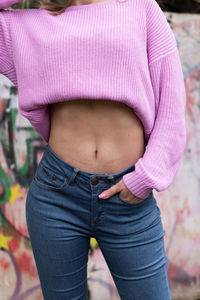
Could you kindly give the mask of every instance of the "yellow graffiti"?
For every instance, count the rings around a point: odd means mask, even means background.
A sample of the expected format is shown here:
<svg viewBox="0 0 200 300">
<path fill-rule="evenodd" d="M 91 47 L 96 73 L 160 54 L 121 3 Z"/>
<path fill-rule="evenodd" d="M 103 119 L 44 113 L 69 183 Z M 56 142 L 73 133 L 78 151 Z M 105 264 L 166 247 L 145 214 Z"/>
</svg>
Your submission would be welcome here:
<svg viewBox="0 0 200 300">
<path fill-rule="evenodd" d="M 11 187 L 11 195 L 9 201 L 11 205 L 14 205 L 16 197 L 17 198 L 24 198 L 24 195 L 23 194 L 19 192 L 20 185 L 18 184 L 16 185 Z"/>
<path fill-rule="evenodd" d="M 7 243 L 13 238 L 10 236 L 11 237 L 5 236 L 4 235 L 0 233 L 0 247 L 8 250 L 9 248 L 8 249 L 8 244 Z"/>
<path fill-rule="evenodd" d="M 98 244 L 95 238 L 90 238 L 90 245 L 93 250 L 97 247 Z"/>
</svg>

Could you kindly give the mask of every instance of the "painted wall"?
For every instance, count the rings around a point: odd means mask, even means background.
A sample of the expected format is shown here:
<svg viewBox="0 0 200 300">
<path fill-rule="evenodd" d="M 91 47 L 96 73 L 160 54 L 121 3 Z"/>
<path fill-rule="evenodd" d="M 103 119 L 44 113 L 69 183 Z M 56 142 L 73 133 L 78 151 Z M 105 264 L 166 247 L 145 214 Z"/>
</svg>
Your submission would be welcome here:
<svg viewBox="0 0 200 300">
<path fill-rule="evenodd" d="M 187 144 L 181 166 L 172 185 L 164 192 L 153 191 L 161 211 L 164 228 L 166 232 L 165 239 L 165 245 L 168 258 L 168 272 L 173 299 L 198 299 L 197 295 L 200 290 L 200 180 L 200 54 L 200 15 L 165 13 L 167 18 L 172 22 L 172 28 L 176 37 L 181 58 L 187 93 L 187 110 L 186 114 L 187 126 Z M 4 76 L 0 74 L 0 280 L 0 300 L 38 300 L 43 299 L 38 276 L 32 252 L 25 220 L 25 204 L 27 191 L 43 152 L 45 144 L 29 123 L 18 111 L 18 92 L 15 86 Z M 91 248 L 89 253 L 88 274 L 89 299 L 96 300 L 118 300 L 119 296 L 102 254 L 95 239 L 91 239 Z"/>
</svg>

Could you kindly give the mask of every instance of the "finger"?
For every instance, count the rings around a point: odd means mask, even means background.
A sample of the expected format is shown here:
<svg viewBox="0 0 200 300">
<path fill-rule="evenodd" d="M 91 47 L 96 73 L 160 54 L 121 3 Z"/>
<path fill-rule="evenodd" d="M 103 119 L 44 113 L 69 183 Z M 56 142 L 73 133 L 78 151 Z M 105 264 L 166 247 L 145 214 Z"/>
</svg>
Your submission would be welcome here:
<svg viewBox="0 0 200 300">
<path fill-rule="evenodd" d="M 104 191 L 102 192 L 104 193 L 102 193 L 97 197 L 105 199 L 110 197 L 120 191 L 121 191 L 121 185 L 118 183 L 114 185 L 108 189 Z"/>
</svg>

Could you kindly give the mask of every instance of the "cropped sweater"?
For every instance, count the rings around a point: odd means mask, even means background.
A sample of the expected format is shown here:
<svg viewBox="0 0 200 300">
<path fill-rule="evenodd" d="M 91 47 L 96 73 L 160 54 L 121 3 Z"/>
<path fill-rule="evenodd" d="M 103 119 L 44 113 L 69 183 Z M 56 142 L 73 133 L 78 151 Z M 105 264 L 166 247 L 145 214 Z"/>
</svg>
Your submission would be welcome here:
<svg viewBox="0 0 200 300">
<path fill-rule="evenodd" d="M 159 192 L 165 190 L 172 183 L 181 162 L 186 143 L 186 126 L 185 121 L 186 93 L 182 68 L 176 40 L 167 20 L 156 0 L 113 0 L 69 7 L 60 15 L 52 16 L 45 10 L 40 8 L 17 10 L 2 9 L 20 1 L 18 0 L 0 0 L 0 72 L 9 78 L 18 89 L 18 102 L 19 112 L 28 119 L 44 141 L 48 143 L 50 131 L 50 112 L 48 104 L 58 102 L 72 100 L 77 98 L 105 99 L 121 102 L 132 108 L 143 124 L 146 144 L 145 151 L 142 157 L 137 160 L 134 171 L 128 173 L 123 176 L 123 180 L 127 188 L 136 196 L 145 199 L 154 189 Z"/>
</svg>

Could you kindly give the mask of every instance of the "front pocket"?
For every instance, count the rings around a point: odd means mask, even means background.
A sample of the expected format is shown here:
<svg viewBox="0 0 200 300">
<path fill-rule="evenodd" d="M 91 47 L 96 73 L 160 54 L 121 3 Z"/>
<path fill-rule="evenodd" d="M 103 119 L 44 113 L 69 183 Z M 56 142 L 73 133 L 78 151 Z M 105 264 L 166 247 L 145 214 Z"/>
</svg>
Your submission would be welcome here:
<svg viewBox="0 0 200 300">
<path fill-rule="evenodd" d="M 120 193 L 119 191 L 117 194 L 117 196 L 118 200 L 122 202 L 124 205 L 133 206 L 139 206 L 143 204 L 144 204 L 145 200 L 149 199 L 148 198 L 144 198 L 146 199 L 139 201 L 141 202 L 136 203 L 132 203 L 128 202 L 121 198 Z"/>
<path fill-rule="evenodd" d="M 33 179 L 35 184 L 39 185 L 41 187 L 48 189 L 59 190 L 65 187 L 68 182 L 69 182 L 69 178 L 65 175 L 58 169 L 49 166 L 45 160 L 42 160 L 39 164 L 36 171 L 35 175 Z"/>
</svg>

